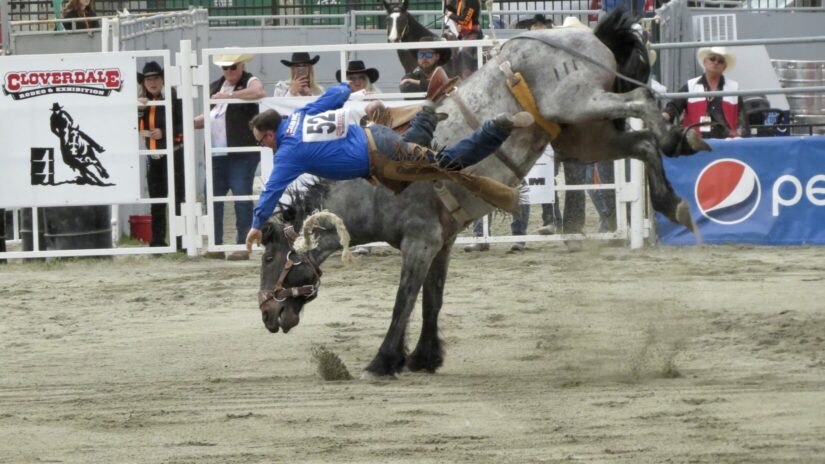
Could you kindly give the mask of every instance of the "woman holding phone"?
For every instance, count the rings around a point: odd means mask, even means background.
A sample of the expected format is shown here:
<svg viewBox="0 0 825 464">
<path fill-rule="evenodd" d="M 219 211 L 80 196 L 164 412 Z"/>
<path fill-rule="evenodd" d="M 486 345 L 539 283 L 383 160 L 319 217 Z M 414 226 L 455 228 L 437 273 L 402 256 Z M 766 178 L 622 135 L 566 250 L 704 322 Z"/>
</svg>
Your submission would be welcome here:
<svg viewBox="0 0 825 464">
<path fill-rule="evenodd" d="M 320 59 L 319 54 L 311 59 L 309 53 L 303 52 L 293 53 L 290 60 L 281 60 L 281 63 L 290 68 L 291 75 L 289 80 L 279 81 L 275 87 L 274 96 L 279 97 L 312 96 L 319 96 L 324 92 L 324 88 L 316 83 L 315 79 L 314 66 Z"/>
</svg>

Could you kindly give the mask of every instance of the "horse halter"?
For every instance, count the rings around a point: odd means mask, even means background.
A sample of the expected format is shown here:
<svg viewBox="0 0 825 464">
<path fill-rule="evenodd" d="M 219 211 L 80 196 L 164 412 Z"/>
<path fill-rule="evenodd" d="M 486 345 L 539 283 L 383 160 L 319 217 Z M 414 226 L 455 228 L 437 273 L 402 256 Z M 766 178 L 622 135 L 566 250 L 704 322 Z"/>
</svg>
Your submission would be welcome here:
<svg viewBox="0 0 825 464">
<path fill-rule="evenodd" d="M 294 243 L 298 236 L 297 232 L 295 232 L 294 227 L 290 225 L 284 228 L 283 232 L 289 244 L 289 248 L 284 265 L 272 290 L 262 291 L 264 297 L 259 303 L 259 308 L 263 310 L 265 304 L 271 300 L 282 302 L 289 298 L 303 298 L 305 303 L 314 299 L 317 295 L 318 290 L 320 286 L 320 280 L 322 272 L 317 264 L 313 262 L 309 255 L 298 252 L 294 249 Z M 284 287 L 284 282 L 291 269 L 306 263 L 309 264 L 316 278 L 315 283 L 296 287 Z M 298 260 L 292 260 L 293 254 L 298 256 Z"/>
</svg>

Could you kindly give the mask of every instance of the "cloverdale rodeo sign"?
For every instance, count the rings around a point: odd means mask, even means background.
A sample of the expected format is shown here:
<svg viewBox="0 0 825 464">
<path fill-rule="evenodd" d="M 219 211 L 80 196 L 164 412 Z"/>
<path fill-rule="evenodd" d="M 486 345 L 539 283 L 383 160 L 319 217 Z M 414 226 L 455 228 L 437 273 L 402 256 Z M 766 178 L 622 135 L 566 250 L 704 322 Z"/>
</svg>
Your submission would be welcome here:
<svg viewBox="0 0 825 464">
<path fill-rule="evenodd" d="M 0 157 L 3 166 L 0 170 L 0 207 L 10 207 L 113 204 L 134 202 L 140 198 L 139 143 L 137 121 L 137 82 L 135 57 L 127 53 L 96 53 L 90 54 L 10 56 L 0 58 L 0 76 L 2 80 L 2 94 L 0 98 L 0 137 L 4 146 Z"/>
</svg>

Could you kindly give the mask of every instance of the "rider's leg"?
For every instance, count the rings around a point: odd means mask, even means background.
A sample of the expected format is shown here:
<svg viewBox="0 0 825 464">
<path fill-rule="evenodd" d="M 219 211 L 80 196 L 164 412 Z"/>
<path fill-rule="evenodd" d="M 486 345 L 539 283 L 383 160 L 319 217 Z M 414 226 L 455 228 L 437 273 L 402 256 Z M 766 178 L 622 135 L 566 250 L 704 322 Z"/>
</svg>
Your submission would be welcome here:
<svg viewBox="0 0 825 464">
<path fill-rule="evenodd" d="M 480 129 L 473 132 L 470 136 L 443 150 L 436 157 L 439 166 L 453 170 L 459 170 L 479 162 L 497 150 L 504 142 L 514 128 L 527 127 L 533 123 L 533 118 L 527 112 L 522 112 L 515 115 L 501 114 L 494 119 L 485 121 Z"/>
<path fill-rule="evenodd" d="M 417 112 L 410 123 L 410 127 L 401 139 L 405 142 L 412 143 L 427 147 L 431 147 L 432 140 L 438 121 L 436 114 L 431 108 Z"/>
</svg>

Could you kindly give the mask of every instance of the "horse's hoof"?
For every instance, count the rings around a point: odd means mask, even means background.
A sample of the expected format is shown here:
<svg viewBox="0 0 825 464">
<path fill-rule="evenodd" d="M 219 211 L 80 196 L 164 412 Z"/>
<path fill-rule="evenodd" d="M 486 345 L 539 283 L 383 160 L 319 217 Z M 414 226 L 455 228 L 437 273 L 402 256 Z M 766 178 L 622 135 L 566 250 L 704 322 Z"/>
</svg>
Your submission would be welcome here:
<svg viewBox="0 0 825 464">
<path fill-rule="evenodd" d="M 676 219 L 678 223 L 683 225 L 691 231 L 695 231 L 697 229 L 690 213 L 688 203 L 681 199 L 676 208 Z"/>
<path fill-rule="evenodd" d="M 707 151 L 712 151 L 711 147 L 693 130 L 689 130 L 686 136 L 689 145 L 694 152 Z"/>
</svg>

